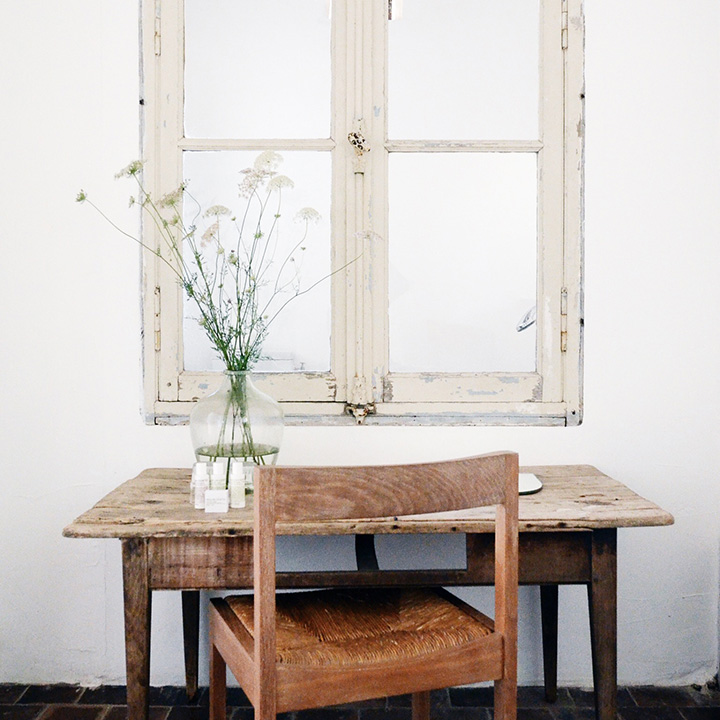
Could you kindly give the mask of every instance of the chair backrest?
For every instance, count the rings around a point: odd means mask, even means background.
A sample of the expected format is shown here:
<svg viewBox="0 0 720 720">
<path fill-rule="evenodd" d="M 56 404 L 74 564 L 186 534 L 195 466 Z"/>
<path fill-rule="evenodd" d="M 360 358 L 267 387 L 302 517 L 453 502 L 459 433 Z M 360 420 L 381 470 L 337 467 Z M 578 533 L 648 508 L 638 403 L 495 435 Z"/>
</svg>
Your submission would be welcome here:
<svg viewBox="0 0 720 720">
<path fill-rule="evenodd" d="M 337 467 L 257 467 L 255 473 L 256 496 L 277 522 L 394 516 L 463 509 L 505 503 L 507 493 L 517 495 L 517 477 L 513 477 L 513 461 L 517 467 L 517 456 L 513 453 L 494 453 L 485 455 L 433 463 L 375 466 Z M 269 503 L 272 494 L 275 500 Z"/>
<path fill-rule="evenodd" d="M 399 516 L 496 505 L 496 579 L 495 626 L 511 643 L 516 644 L 517 602 L 517 557 L 518 457 L 516 453 L 504 452 L 434 463 L 380 466 L 332 467 L 256 467 L 254 475 L 254 524 L 255 656 L 262 669 L 260 681 L 263 685 L 274 684 L 272 676 L 275 670 L 275 535 L 277 522 L 295 522 L 315 520 Z"/>
</svg>

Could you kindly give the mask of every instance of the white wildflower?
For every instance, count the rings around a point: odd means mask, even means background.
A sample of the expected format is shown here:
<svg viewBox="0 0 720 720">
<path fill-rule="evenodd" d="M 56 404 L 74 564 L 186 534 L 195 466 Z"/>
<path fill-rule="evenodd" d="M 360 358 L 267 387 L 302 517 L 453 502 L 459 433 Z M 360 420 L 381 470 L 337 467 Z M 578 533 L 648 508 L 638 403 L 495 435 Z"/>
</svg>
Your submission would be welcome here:
<svg viewBox="0 0 720 720">
<path fill-rule="evenodd" d="M 127 165 L 127 166 L 115 174 L 115 178 L 131 177 L 135 176 L 141 172 L 143 166 L 143 162 L 139 160 L 135 160 Z"/>
<path fill-rule="evenodd" d="M 201 236 L 201 244 L 203 247 L 214 241 L 216 239 L 219 229 L 219 222 L 217 221 L 209 226 Z"/>
<path fill-rule="evenodd" d="M 315 224 L 319 223 L 321 219 L 321 215 L 313 208 L 309 207 L 304 207 L 296 213 L 295 218 L 294 218 L 296 222 L 306 222 Z"/>
<path fill-rule="evenodd" d="M 283 188 L 294 188 L 294 182 L 288 177 L 284 175 L 275 175 L 269 182 L 267 187 L 268 191 L 280 190 Z"/>
<path fill-rule="evenodd" d="M 249 168 L 242 171 L 245 177 L 239 185 L 239 195 L 242 197 L 250 197 L 265 180 L 267 177 L 267 173 Z"/>
<path fill-rule="evenodd" d="M 176 208 L 179 204 L 185 190 L 185 185 L 183 184 L 176 189 L 168 193 L 161 198 L 158 203 L 158 207 L 165 207 Z"/>
<path fill-rule="evenodd" d="M 283 160 L 282 156 L 277 152 L 270 150 L 266 150 L 257 157 L 254 163 L 254 169 L 261 172 L 274 174 Z"/>
<path fill-rule="evenodd" d="M 213 205 L 206 210 L 204 214 L 205 217 L 218 217 L 224 215 L 230 215 L 231 211 L 226 207 L 222 205 Z"/>
</svg>

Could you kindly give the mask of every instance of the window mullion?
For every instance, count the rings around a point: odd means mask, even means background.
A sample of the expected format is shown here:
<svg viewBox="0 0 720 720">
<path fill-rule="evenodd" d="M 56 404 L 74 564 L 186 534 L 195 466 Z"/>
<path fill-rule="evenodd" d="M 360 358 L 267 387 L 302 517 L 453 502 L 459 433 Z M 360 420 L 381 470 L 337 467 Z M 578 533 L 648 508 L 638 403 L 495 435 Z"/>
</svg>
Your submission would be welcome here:
<svg viewBox="0 0 720 720">
<path fill-rule="evenodd" d="M 345 187 L 345 262 L 350 262 L 345 275 L 347 286 L 346 318 L 347 324 L 346 355 L 347 402 L 354 406 L 366 406 L 382 396 L 382 378 L 374 372 L 378 365 L 378 357 L 384 357 L 384 324 L 386 301 L 386 283 L 384 279 L 384 239 L 386 235 L 385 116 L 382 99 L 384 94 L 384 43 L 387 8 L 386 0 L 347 0 L 345 24 L 347 29 L 346 58 L 347 80 L 344 128 L 338 128 L 338 155 L 343 157 L 338 162 L 343 172 Z"/>
<path fill-rule="evenodd" d="M 146 113 L 146 135 L 143 139 L 143 154 L 145 161 L 143 176 L 147 188 L 154 198 L 159 198 L 177 188 L 182 180 L 182 155 L 180 144 L 183 135 L 182 114 L 183 97 L 182 46 L 184 9 L 182 0 L 168 6 L 161 5 L 159 0 L 150 0 L 144 4 L 145 52 L 145 75 L 143 88 Z M 166 401 L 177 401 L 180 393 L 179 377 L 182 370 L 182 293 L 172 271 L 153 254 L 146 251 L 144 281 L 144 299 L 145 317 L 152 320 L 145 325 L 155 329 L 148 344 L 146 340 L 144 361 L 146 377 L 153 377 L 157 385 L 155 400 Z M 164 251 L 158 230 L 144 222 L 143 232 L 152 247 Z"/>
<path fill-rule="evenodd" d="M 543 379 L 542 400 L 546 402 L 563 400 L 563 355 L 561 345 L 561 315 L 563 276 L 564 202 L 561 190 L 563 186 L 564 100 L 563 75 L 562 0 L 543 1 L 540 55 L 540 136 L 542 144 L 538 157 L 538 298 L 537 314 L 538 370 Z"/>
</svg>

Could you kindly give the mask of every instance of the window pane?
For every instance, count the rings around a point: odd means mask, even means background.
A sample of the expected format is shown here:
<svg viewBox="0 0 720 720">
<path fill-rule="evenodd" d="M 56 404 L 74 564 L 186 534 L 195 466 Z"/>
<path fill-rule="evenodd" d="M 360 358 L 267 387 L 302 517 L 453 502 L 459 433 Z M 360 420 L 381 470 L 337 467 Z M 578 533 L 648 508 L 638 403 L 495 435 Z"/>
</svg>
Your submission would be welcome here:
<svg viewBox="0 0 720 720">
<path fill-rule="evenodd" d="M 539 0 L 405 0 L 402 19 L 389 22 L 388 109 L 389 137 L 395 139 L 536 139 L 538 135 L 539 57 Z"/>
<path fill-rule="evenodd" d="M 265 282 L 260 290 L 261 306 L 271 302 L 265 313 L 269 319 L 299 289 L 301 293 L 330 272 L 330 154 L 309 152 L 282 152 L 283 161 L 278 171 L 292 179 L 295 185 L 272 193 L 262 220 L 263 243 L 268 237 L 270 241 L 262 266 L 268 268 Z M 184 211 L 185 225 L 197 225 L 197 238 L 216 220 L 204 217 L 198 209 L 220 205 L 231 209 L 235 222 L 228 216 L 220 216 L 220 242 L 225 252 L 218 256 L 217 242 L 198 243 L 214 271 L 216 259 L 228 258 L 232 249 L 236 252 L 241 266 L 247 254 L 242 245 L 238 246 L 239 229 L 248 204 L 247 198 L 239 196 L 238 186 L 247 176 L 241 170 L 253 166 L 258 152 L 184 152 L 184 176 L 188 182 L 188 191 L 199 205 L 186 201 Z M 330 366 L 330 280 L 326 279 L 308 292 L 293 299 L 271 323 L 262 349 L 268 357 L 255 367 L 261 371 L 328 371 Z M 184 369 L 193 371 L 222 370 L 223 365 L 197 321 L 199 314 L 194 303 L 184 298 Z M 242 236 L 247 248 L 257 229 L 259 201 L 255 198 L 250 202 Z M 317 224 L 310 222 L 305 236 L 306 223 L 296 218 L 297 212 L 306 207 L 313 207 L 322 217 Z M 226 280 L 225 290 L 233 294 L 235 285 Z M 284 288 L 276 294 L 277 277 Z M 280 216 L 274 229 L 270 232 L 277 212 Z M 268 196 L 264 187 L 259 194 L 263 200 Z"/>
<path fill-rule="evenodd" d="M 329 136 L 330 120 L 330 25 L 326 0 L 185 0 L 186 31 L 185 37 L 185 132 L 187 137 L 232 138 L 316 138 Z"/>
<path fill-rule="evenodd" d="M 519 333 L 516 325 L 536 303 L 536 156 L 532 154 L 436 154 L 394 154 L 390 156 L 389 274 L 390 368 L 391 372 L 482 372 L 535 370 L 535 325 Z"/>
</svg>

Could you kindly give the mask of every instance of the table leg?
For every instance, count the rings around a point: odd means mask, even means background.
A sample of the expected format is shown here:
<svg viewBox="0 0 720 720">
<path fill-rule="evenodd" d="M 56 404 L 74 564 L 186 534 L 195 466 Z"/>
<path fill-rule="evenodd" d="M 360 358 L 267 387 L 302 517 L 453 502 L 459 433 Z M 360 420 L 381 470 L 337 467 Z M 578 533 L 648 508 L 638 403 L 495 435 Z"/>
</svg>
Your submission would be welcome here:
<svg viewBox="0 0 720 720">
<path fill-rule="evenodd" d="M 555 702 L 557 698 L 557 664 L 558 642 L 558 597 L 559 585 L 540 585 L 541 605 L 542 642 L 545 698 L 547 702 Z"/>
<path fill-rule="evenodd" d="M 591 581 L 588 586 L 594 687 L 597 720 L 616 720 L 617 714 L 617 534 L 616 529 L 593 530 L 592 537 L 591 562 Z"/>
<path fill-rule="evenodd" d="M 128 720 L 147 720 L 149 709 L 150 640 L 151 603 L 151 591 L 149 585 L 147 550 L 147 540 L 134 538 L 122 541 L 123 576 L 127 686 Z"/>
<path fill-rule="evenodd" d="M 195 590 L 182 591 L 183 640 L 184 644 L 184 650 L 186 689 L 188 700 L 192 701 L 196 696 L 198 688 L 199 625 L 200 592 Z"/>
</svg>

